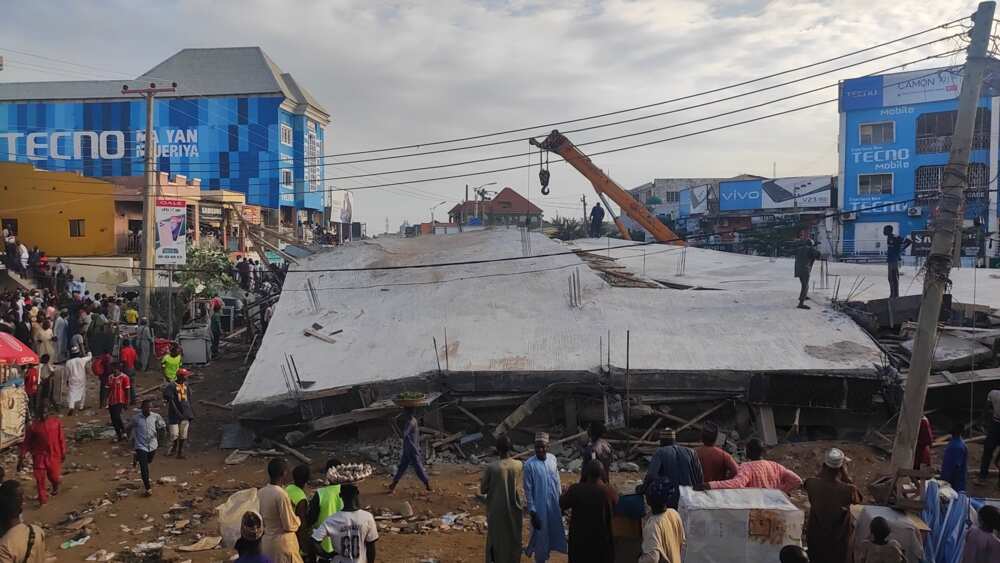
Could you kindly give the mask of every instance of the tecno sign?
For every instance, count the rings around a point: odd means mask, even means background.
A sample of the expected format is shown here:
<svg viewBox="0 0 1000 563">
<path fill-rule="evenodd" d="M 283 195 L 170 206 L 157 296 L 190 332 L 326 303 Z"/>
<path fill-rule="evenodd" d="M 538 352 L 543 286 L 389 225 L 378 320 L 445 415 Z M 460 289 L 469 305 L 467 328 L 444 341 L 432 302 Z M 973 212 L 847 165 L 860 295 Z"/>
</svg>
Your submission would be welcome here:
<svg viewBox="0 0 1000 563">
<path fill-rule="evenodd" d="M 0 140 L 7 140 L 6 159 L 10 161 L 23 157 L 33 161 L 52 159 L 56 160 L 103 159 L 121 159 L 126 157 L 126 137 L 124 131 L 58 131 L 56 132 L 0 132 Z M 198 157 L 198 129 L 166 129 L 163 136 L 154 130 L 153 135 L 156 151 L 156 157 Z M 135 143 L 135 158 L 143 158 L 145 151 L 145 131 L 136 131 L 134 139 Z M 24 153 L 20 154 L 15 148 L 21 139 L 24 139 Z"/>
<path fill-rule="evenodd" d="M 875 163 L 874 170 L 889 170 L 909 167 L 908 161 L 910 154 L 909 149 L 903 148 L 899 149 L 886 149 L 862 151 L 853 152 L 854 164 L 867 163 Z"/>
<path fill-rule="evenodd" d="M 7 160 L 14 161 L 18 155 L 14 149 L 18 140 L 25 137 L 25 157 L 30 160 L 77 160 L 84 157 L 85 152 L 88 158 L 120 159 L 125 157 L 125 134 L 121 131 L 105 131 L 100 133 L 93 131 L 81 131 L 67 132 L 35 132 L 31 133 L 13 132 L 0 133 L 0 139 L 7 139 Z M 60 151 L 60 142 L 64 138 L 62 145 L 63 152 Z"/>
</svg>

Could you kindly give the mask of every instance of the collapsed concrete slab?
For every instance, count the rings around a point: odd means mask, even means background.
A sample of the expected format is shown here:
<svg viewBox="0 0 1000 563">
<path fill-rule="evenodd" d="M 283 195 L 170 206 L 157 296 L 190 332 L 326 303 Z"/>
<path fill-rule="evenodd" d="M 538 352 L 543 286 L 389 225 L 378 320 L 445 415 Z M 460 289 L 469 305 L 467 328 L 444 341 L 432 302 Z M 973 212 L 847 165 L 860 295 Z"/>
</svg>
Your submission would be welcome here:
<svg viewBox="0 0 1000 563">
<path fill-rule="evenodd" d="M 875 379 L 873 366 L 882 359 L 878 345 L 848 317 L 818 303 L 809 311 L 794 309 L 795 299 L 784 287 L 716 283 L 723 291 L 679 291 L 661 288 L 611 286 L 564 244 L 535 233 L 524 235 L 517 230 L 493 230 L 453 235 L 367 240 L 308 257 L 291 270 L 259 351 L 233 404 L 238 412 L 251 413 L 263 406 L 297 408 L 316 400 L 324 405 L 305 409 L 314 417 L 344 412 L 336 397 L 362 408 L 418 377 L 440 385 L 483 393 L 532 393 L 555 380 L 615 384 L 627 367 L 636 384 L 647 390 L 719 386 L 721 393 L 745 394 L 756 376 L 756 389 L 770 389 L 762 374 L 778 374 L 789 388 L 795 373 Z M 729 278 L 742 279 L 747 257 L 701 250 L 719 265 L 732 260 Z M 633 263 L 641 254 L 633 248 L 621 259 L 637 278 L 643 274 Z M 376 384 L 384 390 L 363 397 L 350 389 Z M 663 269 L 650 254 L 647 266 Z M 439 263 L 453 265 L 415 268 L 409 266 Z M 305 390 L 296 379 L 316 382 Z M 578 277 L 578 290 L 570 280 L 571 274 Z"/>
</svg>

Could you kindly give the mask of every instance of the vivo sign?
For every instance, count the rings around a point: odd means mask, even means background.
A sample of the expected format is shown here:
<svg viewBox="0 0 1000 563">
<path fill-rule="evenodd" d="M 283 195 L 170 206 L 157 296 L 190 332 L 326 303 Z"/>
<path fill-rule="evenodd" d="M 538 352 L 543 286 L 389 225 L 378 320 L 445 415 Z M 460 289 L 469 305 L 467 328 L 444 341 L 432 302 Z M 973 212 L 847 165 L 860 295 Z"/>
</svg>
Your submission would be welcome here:
<svg viewBox="0 0 1000 563">
<path fill-rule="evenodd" d="M 765 209 L 775 209 L 808 207 L 813 208 L 824 208 L 832 205 L 832 183 L 830 175 L 817 177 L 796 177 L 756 180 L 720 182 L 720 211 Z"/>
</svg>

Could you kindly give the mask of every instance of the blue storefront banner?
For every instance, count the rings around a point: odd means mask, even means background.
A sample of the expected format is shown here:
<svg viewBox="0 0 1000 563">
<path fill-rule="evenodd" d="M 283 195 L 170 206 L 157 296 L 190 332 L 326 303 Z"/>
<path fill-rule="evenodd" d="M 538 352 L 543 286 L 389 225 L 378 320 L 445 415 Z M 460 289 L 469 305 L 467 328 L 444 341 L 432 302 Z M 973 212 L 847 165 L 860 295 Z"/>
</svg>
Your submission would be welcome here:
<svg viewBox="0 0 1000 563">
<path fill-rule="evenodd" d="M 323 152 L 323 128 L 304 116 L 292 114 L 281 109 L 283 97 L 220 97 L 216 98 L 163 99 L 156 100 L 154 128 L 156 147 L 156 166 L 159 171 L 201 179 L 203 189 L 228 189 L 246 194 L 248 204 L 275 208 L 282 204 L 321 210 L 323 183 L 322 166 L 315 166 Z M 145 101 L 138 99 L 124 99 L 120 101 L 88 102 L 41 102 L 0 104 L 0 161 L 28 162 L 41 169 L 79 172 L 86 176 L 133 176 L 143 174 L 145 150 Z"/>
</svg>

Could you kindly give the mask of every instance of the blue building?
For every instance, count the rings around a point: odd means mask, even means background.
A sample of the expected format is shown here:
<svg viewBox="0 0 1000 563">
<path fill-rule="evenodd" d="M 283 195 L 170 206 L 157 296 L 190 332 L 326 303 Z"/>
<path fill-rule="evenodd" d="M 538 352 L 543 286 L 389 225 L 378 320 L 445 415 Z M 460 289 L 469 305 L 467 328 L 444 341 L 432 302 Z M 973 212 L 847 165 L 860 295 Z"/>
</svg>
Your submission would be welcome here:
<svg viewBox="0 0 1000 563">
<path fill-rule="evenodd" d="M 0 160 L 30 163 L 39 169 L 79 172 L 86 176 L 128 176 L 144 174 L 145 100 L 139 96 L 122 94 L 122 85 L 135 89 L 177 82 L 177 92 L 159 95 L 155 103 L 156 167 L 161 171 L 200 179 L 203 189 L 225 189 L 244 193 L 248 205 L 261 206 L 266 224 L 294 226 L 299 222 L 319 222 L 326 202 L 322 159 L 329 114 L 290 74 L 285 73 L 258 47 L 236 48 L 184 49 L 132 81 L 67 81 L 20 83 L 0 83 Z"/>
<path fill-rule="evenodd" d="M 957 67 L 865 77 L 843 81 L 840 91 L 839 178 L 839 208 L 849 213 L 842 217 L 842 250 L 845 255 L 881 255 L 885 249 L 883 226 L 890 225 L 901 235 L 917 234 L 918 243 L 913 246 L 913 255 L 925 254 L 929 249 L 928 222 L 940 191 L 955 126 L 962 75 Z M 1000 115 L 995 91 L 984 87 L 984 96 L 980 99 L 975 128 L 972 157 L 968 173 L 970 186 L 965 195 L 965 253 L 971 257 L 980 249 L 981 234 L 997 232 L 997 204 L 996 183 L 998 156 L 998 119 Z"/>
</svg>

